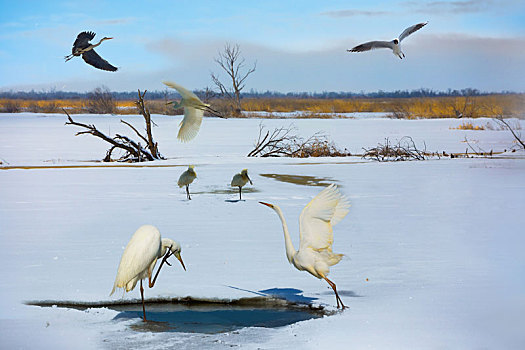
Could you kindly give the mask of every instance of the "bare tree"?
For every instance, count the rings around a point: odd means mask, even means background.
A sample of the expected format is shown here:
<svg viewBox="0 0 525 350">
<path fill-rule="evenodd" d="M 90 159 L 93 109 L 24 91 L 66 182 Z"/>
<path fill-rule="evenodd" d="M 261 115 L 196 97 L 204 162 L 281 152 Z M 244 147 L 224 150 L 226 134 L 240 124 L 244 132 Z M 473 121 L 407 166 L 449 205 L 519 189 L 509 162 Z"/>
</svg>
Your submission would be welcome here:
<svg viewBox="0 0 525 350">
<path fill-rule="evenodd" d="M 102 87 L 98 87 L 88 94 L 88 99 L 86 104 L 86 108 L 89 113 L 100 114 L 108 114 L 116 112 L 116 103 L 110 91 L 107 87 L 103 86 Z"/>
<path fill-rule="evenodd" d="M 231 82 L 231 87 L 229 87 L 219 79 L 218 75 L 211 73 L 211 77 L 214 83 L 219 89 L 221 95 L 229 101 L 230 108 L 233 115 L 239 115 L 242 109 L 241 102 L 241 92 L 245 86 L 245 82 L 249 75 L 253 73 L 256 69 L 256 61 L 252 68 L 246 68 L 245 63 L 245 58 L 241 56 L 241 51 L 238 44 L 232 45 L 227 42 L 222 52 L 219 52 L 219 56 L 213 60 L 226 72 Z"/>
<path fill-rule="evenodd" d="M 525 140 L 522 139 L 521 134 L 517 129 L 518 128 L 514 127 L 507 121 L 503 118 L 503 115 L 499 115 L 492 120 L 496 120 L 495 121 L 505 128 L 509 130 L 516 141 L 516 142 L 520 144 L 523 149 L 525 149 Z"/>
<path fill-rule="evenodd" d="M 158 150 L 158 144 L 153 140 L 152 129 L 153 122 L 150 115 L 149 110 L 145 107 L 143 98 L 146 92 L 141 93 L 139 89 L 138 94 L 139 98 L 136 102 L 137 107 L 143 116 L 146 124 L 146 136 L 142 135 L 133 125 L 123 120 L 121 122 L 131 128 L 144 143 L 139 142 L 133 140 L 127 136 L 118 134 L 113 137 L 108 136 L 97 129 L 95 125 L 91 124 L 85 124 L 74 121 L 65 109 L 62 110 L 67 114 L 68 120 L 65 124 L 78 126 L 86 129 L 77 133 L 76 136 L 84 134 L 90 134 L 103 140 L 111 144 L 111 148 L 107 151 L 103 161 L 108 162 L 114 161 L 111 156 L 115 150 L 120 150 L 125 153 L 115 161 L 124 162 L 132 162 L 151 161 L 157 159 L 164 159 Z"/>
</svg>

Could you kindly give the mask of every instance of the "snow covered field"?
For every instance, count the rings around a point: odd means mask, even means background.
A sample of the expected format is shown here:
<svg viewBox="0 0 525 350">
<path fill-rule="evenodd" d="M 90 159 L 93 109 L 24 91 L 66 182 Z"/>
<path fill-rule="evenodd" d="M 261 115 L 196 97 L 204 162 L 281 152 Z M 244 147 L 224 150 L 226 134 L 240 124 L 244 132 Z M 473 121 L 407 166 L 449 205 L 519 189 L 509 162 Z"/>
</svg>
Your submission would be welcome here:
<svg viewBox="0 0 525 350">
<path fill-rule="evenodd" d="M 525 214 L 525 155 L 522 151 L 492 158 L 446 159 L 417 162 L 378 163 L 357 158 L 273 159 L 245 158 L 257 137 L 259 119 L 205 119 L 195 141 L 181 145 L 175 137 L 180 117 L 153 116 L 159 127 L 153 131 L 161 152 L 168 160 L 140 164 L 145 166 L 95 163 L 105 155 L 107 144 L 91 136 L 74 136 L 78 128 L 64 125 L 65 115 L 19 114 L 0 114 L 0 203 L 0 259 L 3 275 L 0 284 L 0 330 L 1 348 L 99 349 L 198 348 L 333 349 L 524 349 L 525 339 L 522 316 L 525 312 Z M 295 288 L 318 304 L 334 310 L 336 299 L 326 283 L 293 268 L 286 260 L 281 225 L 275 213 L 257 202 L 261 200 L 281 205 L 298 248 L 298 217 L 305 204 L 323 188 L 281 181 L 279 175 L 312 176 L 315 183 L 337 183 L 353 204 L 349 214 L 334 229 L 334 251 L 348 256 L 333 268 L 330 275 L 349 309 L 332 316 L 305 321 L 279 328 L 250 328 L 219 334 L 163 333 L 136 332 L 130 326 L 141 320 L 114 319 L 118 312 L 103 307 L 84 311 L 62 308 L 45 308 L 24 305 L 26 301 L 112 302 L 122 296 L 109 297 L 122 252 L 133 232 L 142 224 L 155 224 L 164 236 L 180 241 L 186 272 L 174 261 L 173 267 L 164 268 L 154 288 L 144 291 L 147 298 L 190 297 L 212 299 L 234 299 L 256 296 L 255 292 L 275 288 Z M 370 118 L 293 121 L 302 137 L 323 130 L 339 147 L 357 153 L 380 142 L 411 136 L 419 147 L 432 151 L 463 152 L 465 136 L 474 146 L 496 151 L 511 148 L 513 139 L 508 131 L 453 130 L 466 120 L 390 120 L 375 115 Z M 93 123 L 105 133 L 129 132 L 117 116 L 74 115 L 76 122 Z M 232 175 L 247 167 L 254 183 L 252 191 L 244 193 L 245 202 L 224 202 L 238 196 L 229 186 Z M 184 190 L 177 187 L 175 182 L 188 165 L 194 163 L 198 178 L 190 187 L 193 199 L 187 202 Z M 269 128 L 288 125 L 291 120 L 261 120 Z M 142 116 L 121 117 L 142 129 Z M 124 295 L 125 300 L 141 298 L 138 289 Z M 491 120 L 476 119 L 474 125 L 484 125 Z"/>
</svg>

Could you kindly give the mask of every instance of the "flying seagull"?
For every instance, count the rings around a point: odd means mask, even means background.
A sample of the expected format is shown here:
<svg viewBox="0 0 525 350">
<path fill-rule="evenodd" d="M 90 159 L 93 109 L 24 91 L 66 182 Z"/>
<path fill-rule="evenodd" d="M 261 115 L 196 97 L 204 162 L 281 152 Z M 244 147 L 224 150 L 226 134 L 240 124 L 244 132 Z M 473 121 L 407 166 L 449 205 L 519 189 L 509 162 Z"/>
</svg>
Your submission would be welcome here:
<svg viewBox="0 0 525 350">
<path fill-rule="evenodd" d="M 64 57 L 66 62 L 76 56 L 82 56 L 83 60 L 88 64 L 94 67 L 102 70 L 111 71 L 117 71 L 118 68 L 112 65 L 107 61 L 105 60 L 95 52 L 94 48 L 100 45 L 103 41 L 113 39 L 112 37 L 105 37 L 100 40 L 97 44 L 91 44 L 90 41 L 97 35 L 93 32 L 84 32 L 79 33 L 73 45 L 72 54 Z"/>
<path fill-rule="evenodd" d="M 401 49 L 400 45 L 401 41 L 413 33 L 425 26 L 428 22 L 419 23 L 407 28 L 400 34 L 399 38 L 396 38 L 391 41 L 372 41 L 364 43 L 347 50 L 349 52 L 362 52 L 380 48 L 388 48 L 392 50 L 394 55 L 398 56 L 402 60 L 405 56 Z"/>
</svg>

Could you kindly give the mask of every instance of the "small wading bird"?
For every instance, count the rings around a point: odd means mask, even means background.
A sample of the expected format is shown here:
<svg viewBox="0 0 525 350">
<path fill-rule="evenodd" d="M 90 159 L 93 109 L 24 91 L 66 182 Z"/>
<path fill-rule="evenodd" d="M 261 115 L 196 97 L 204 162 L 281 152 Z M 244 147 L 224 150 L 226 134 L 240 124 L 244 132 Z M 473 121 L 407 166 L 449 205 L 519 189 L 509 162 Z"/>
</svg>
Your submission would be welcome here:
<svg viewBox="0 0 525 350">
<path fill-rule="evenodd" d="M 195 138 L 200 128 L 202 122 L 204 111 L 208 112 L 214 116 L 224 118 L 216 111 L 211 108 L 210 105 L 203 102 L 192 92 L 177 84 L 172 82 L 164 81 L 163 83 L 169 87 L 177 90 L 181 97 L 181 102 L 172 101 L 167 104 L 172 104 L 175 109 L 183 107 L 184 109 L 184 117 L 180 124 L 180 128 L 177 137 L 182 142 L 187 142 Z"/>
<path fill-rule="evenodd" d="M 297 252 L 292 243 L 284 216 L 279 206 L 263 202 L 258 202 L 273 209 L 279 217 L 282 223 L 284 234 L 286 253 L 288 261 L 301 271 L 306 271 L 318 278 L 326 280 L 335 293 L 338 309 L 341 305 L 342 309 L 346 308 L 339 296 L 337 292 L 335 283 L 327 278 L 330 267 L 338 263 L 344 255 L 332 253 L 333 233 L 332 227 L 344 218 L 349 211 L 350 204 L 344 196 L 340 194 L 335 184 L 331 184 L 310 201 L 302 211 L 299 219 L 300 225 L 300 244 Z"/>
<path fill-rule="evenodd" d="M 144 299 L 144 292 L 142 280 L 148 278 L 149 280 L 149 287 L 152 288 L 164 263 L 171 265 L 167 260 L 170 256 L 174 255 L 180 262 L 185 271 L 186 269 L 181 257 L 181 247 L 179 243 L 167 238 L 162 239 L 159 230 L 155 227 L 151 225 L 143 225 L 133 235 L 126 247 L 121 258 L 113 288 L 110 294 L 111 295 L 115 292 L 116 288 L 123 288 L 127 292 L 132 291 L 140 279 L 140 288 L 143 310 L 143 320 L 146 321 L 146 317 Z M 160 265 L 153 279 L 151 279 L 157 260 L 163 257 Z"/>
<path fill-rule="evenodd" d="M 347 50 L 349 52 L 362 52 L 380 48 L 388 48 L 392 50 L 394 55 L 398 56 L 401 60 L 406 56 L 401 50 L 400 44 L 403 39 L 425 26 L 428 22 L 419 23 L 410 27 L 406 29 L 400 34 L 399 38 L 396 38 L 391 41 L 372 41 L 364 43 Z"/>
<path fill-rule="evenodd" d="M 118 68 L 112 65 L 101 57 L 95 52 L 94 48 L 100 45 L 103 41 L 113 39 L 112 37 L 105 37 L 100 40 L 97 44 L 91 44 L 90 41 L 97 35 L 93 32 L 81 32 L 77 37 L 73 45 L 72 54 L 64 57 L 66 62 L 76 56 L 82 56 L 83 60 L 90 65 L 94 67 L 102 70 L 111 71 L 117 71 Z"/>
<path fill-rule="evenodd" d="M 186 187 L 187 199 L 191 200 L 190 194 L 189 191 L 189 185 L 193 182 L 196 177 L 197 176 L 193 165 L 190 165 L 186 171 L 181 174 L 179 178 L 177 183 L 180 188 L 184 186 Z"/>
<path fill-rule="evenodd" d="M 249 177 L 248 175 L 248 171 L 247 169 L 243 169 L 240 173 L 235 174 L 232 179 L 231 184 L 232 187 L 239 187 L 239 200 L 242 200 L 241 195 L 242 187 L 247 184 L 248 180 L 252 186 L 254 184 L 253 183 Z"/>
</svg>

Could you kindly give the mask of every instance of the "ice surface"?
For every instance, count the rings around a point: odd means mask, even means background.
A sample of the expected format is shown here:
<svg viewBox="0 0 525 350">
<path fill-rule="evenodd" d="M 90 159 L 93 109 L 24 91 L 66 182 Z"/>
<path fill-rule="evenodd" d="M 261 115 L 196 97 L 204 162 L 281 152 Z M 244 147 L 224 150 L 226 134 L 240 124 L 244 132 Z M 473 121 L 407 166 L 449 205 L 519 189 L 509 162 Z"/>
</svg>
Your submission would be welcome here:
<svg viewBox="0 0 525 350">
<path fill-rule="evenodd" d="M 64 125 L 64 115 L 10 114 L 0 116 L 0 157 L 5 166 L 53 166 L 57 168 L 0 169 L 0 240 L 3 275 L 0 287 L 0 337 L 5 348 L 113 349 L 126 348 L 241 348 L 425 349 L 523 349 L 525 344 L 521 317 L 525 311 L 525 259 L 523 254 L 525 219 L 525 157 L 522 151 L 494 159 L 445 159 L 420 162 L 374 163 L 357 158 L 275 159 L 249 159 L 244 156 L 251 150 L 261 120 L 241 119 L 222 120 L 206 118 L 195 141 L 184 145 L 175 140 L 180 117 L 153 116 L 159 127 L 153 131 L 160 150 L 169 160 L 149 163 L 163 167 L 140 167 L 117 164 L 99 168 L 108 145 L 92 136 L 73 136 L 78 128 Z M 334 229 L 334 252 L 347 255 L 331 272 L 330 277 L 337 285 L 348 311 L 275 329 L 249 328 L 218 334 L 156 333 L 135 332 L 131 326 L 139 320 L 113 319 L 118 312 L 104 308 L 81 310 L 27 306 L 24 301 L 61 300 L 91 302 L 117 301 L 121 296 L 109 297 L 122 251 L 136 228 L 147 223 L 157 225 L 163 236 L 181 241 L 186 273 L 176 264 L 164 268 L 154 288 L 145 290 L 146 298 L 183 297 L 230 299 L 256 296 L 269 290 L 298 290 L 298 294 L 332 310 L 336 299 L 326 283 L 293 268 L 286 260 L 281 225 L 275 213 L 257 202 L 261 200 L 281 205 L 297 249 L 298 245 L 298 217 L 305 204 L 322 189 L 309 183 L 293 183 L 280 176 L 263 176 L 259 174 L 306 176 L 312 181 L 334 181 L 352 202 L 350 212 Z M 341 147 L 355 153 L 385 140 L 411 136 L 419 147 L 424 141 L 428 150 L 459 152 L 466 150 L 465 137 L 484 149 L 498 151 L 512 147 L 512 137 L 507 131 L 474 131 L 454 130 L 464 120 L 395 120 L 379 118 L 294 120 L 300 135 L 308 136 L 322 129 Z M 225 202 L 238 196 L 229 186 L 232 175 L 248 167 L 255 191 L 243 194 L 244 202 Z M 76 121 L 92 123 L 107 133 L 128 132 L 118 116 L 73 116 Z M 187 201 L 175 182 L 189 164 L 194 164 L 198 179 L 190 186 L 192 201 Z M 262 120 L 269 128 L 285 125 L 289 120 Z M 141 129 L 142 121 L 139 116 L 123 116 Z M 125 300 L 141 298 L 138 289 L 124 295 Z M 473 122 L 484 124 L 490 120 L 477 119 Z"/>
</svg>

